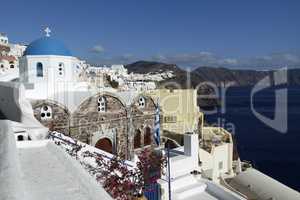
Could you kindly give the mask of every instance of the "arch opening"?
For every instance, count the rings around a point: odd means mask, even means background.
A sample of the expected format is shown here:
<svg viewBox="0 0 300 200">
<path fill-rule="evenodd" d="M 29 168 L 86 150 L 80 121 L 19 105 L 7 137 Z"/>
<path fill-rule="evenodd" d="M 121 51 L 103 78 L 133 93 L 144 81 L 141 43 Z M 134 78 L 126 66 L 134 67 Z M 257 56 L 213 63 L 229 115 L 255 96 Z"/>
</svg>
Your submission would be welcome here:
<svg viewBox="0 0 300 200">
<path fill-rule="evenodd" d="M 151 127 L 150 129 L 150 127 L 146 127 L 145 129 L 144 140 L 144 146 L 151 145 L 152 141 Z"/>
<path fill-rule="evenodd" d="M 107 138 L 101 138 L 103 139 L 99 139 L 95 145 L 95 147 L 102 150 L 112 154 L 113 153 L 112 142 Z"/>
<path fill-rule="evenodd" d="M 141 148 L 141 131 L 140 130 L 136 130 L 135 132 L 134 141 L 134 149 Z"/>
</svg>

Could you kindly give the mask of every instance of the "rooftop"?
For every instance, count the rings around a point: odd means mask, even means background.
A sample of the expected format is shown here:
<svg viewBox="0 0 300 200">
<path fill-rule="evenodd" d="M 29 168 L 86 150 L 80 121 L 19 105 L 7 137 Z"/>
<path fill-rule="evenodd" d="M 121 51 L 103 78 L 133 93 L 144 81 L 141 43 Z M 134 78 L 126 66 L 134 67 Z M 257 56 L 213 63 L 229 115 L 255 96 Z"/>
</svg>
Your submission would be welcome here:
<svg viewBox="0 0 300 200">
<path fill-rule="evenodd" d="M 232 139 L 231 134 L 224 129 L 220 127 L 203 127 L 202 140 L 202 149 L 203 147 L 206 151 L 211 152 L 212 148 L 215 147 L 222 145 L 226 143 L 232 143 Z"/>
<path fill-rule="evenodd" d="M 26 192 L 30 192 L 29 196 L 31 200 L 52 199 L 54 195 L 56 200 L 65 200 L 69 199 L 75 200 L 90 199 L 111 199 L 105 191 L 90 177 L 80 165 L 63 151 L 50 141 L 45 140 L 43 141 L 23 141 L 17 143 L 17 149 L 20 160 L 21 170 L 23 175 L 22 178 Z M 101 195 L 96 198 L 94 194 Z"/>
</svg>

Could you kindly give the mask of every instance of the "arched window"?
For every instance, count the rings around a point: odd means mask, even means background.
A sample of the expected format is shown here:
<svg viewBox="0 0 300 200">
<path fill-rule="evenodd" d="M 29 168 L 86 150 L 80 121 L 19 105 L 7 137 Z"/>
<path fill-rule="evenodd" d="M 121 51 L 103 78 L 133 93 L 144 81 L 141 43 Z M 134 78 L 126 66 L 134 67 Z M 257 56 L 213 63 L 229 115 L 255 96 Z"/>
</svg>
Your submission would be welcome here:
<svg viewBox="0 0 300 200">
<path fill-rule="evenodd" d="M 151 128 L 147 127 L 145 128 L 144 141 L 144 146 L 151 145 L 152 141 L 152 139 Z"/>
<path fill-rule="evenodd" d="M 142 97 L 139 97 L 139 99 L 138 104 L 139 108 L 145 108 L 146 101 L 144 97 L 140 96 Z"/>
<path fill-rule="evenodd" d="M 36 66 L 36 69 L 37 77 L 43 77 L 43 64 L 39 62 L 38 62 Z"/>
<path fill-rule="evenodd" d="M 99 97 L 98 102 L 98 112 L 106 112 L 107 108 L 107 101 L 105 97 L 104 96 L 100 96 L 102 97 Z"/>
<path fill-rule="evenodd" d="M 52 119 L 52 108 L 49 106 L 46 105 L 42 107 L 41 110 L 40 117 L 41 115 L 41 120 L 47 120 Z"/>
<path fill-rule="evenodd" d="M 64 76 L 65 72 L 64 63 L 59 63 L 58 68 L 58 72 L 59 76 Z"/>
<path fill-rule="evenodd" d="M 134 149 L 141 148 L 141 131 L 140 130 L 136 130 L 135 132 L 134 141 Z"/>
</svg>

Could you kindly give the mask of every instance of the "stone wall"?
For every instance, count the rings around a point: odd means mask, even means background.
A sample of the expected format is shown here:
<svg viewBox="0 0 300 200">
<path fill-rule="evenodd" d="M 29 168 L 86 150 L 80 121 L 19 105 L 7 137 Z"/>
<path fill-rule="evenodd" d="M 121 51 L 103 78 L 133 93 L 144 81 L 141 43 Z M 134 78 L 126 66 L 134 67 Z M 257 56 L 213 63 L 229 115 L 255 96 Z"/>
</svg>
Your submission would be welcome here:
<svg viewBox="0 0 300 200">
<path fill-rule="evenodd" d="M 70 114 L 67 109 L 67 108 L 62 105 L 61 105 L 56 102 L 48 100 L 34 100 L 36 101 L 31 101 L 31 102 L 33 109 L 35 118 L 40 121 L 43 125 L 49 128 L 49 130 L 54 130 L 62 133 L 66 135 L 70 134 L 69 133 L 69 125 Z M 48 119 L 43 119 L 41 110 L 42 111 L 44 106 L 48 106 L 51 107 L 52 112 L 51 113 L 51 117 L 47 118 Z"/>
<path fill-rule="evenodd" d="M 127 107 L 124 104 L 118 97 L 108 94 L 100 94 L 93 96 L 82 102 L 74 112 L 70 114 L 64 107 L 52 101 L 33 101 L 32 104 L 34 111 L 35 117 L 44 125 L 55 131 L 61 132 L 74 138 L 94 146 L 101 138 L 108 138 L 113 145 L 113 153 L 117 154 L 127 159 L 133 158 L 134 148 L 134 138 L 136 130 L 140 130 L 141 132 L 140 143 L 142 147 L 146 146 L 144 143 L 146 136 L 146 130 L 151 132 L 151 136 L 149 140 L 151 141 L 152 145 L 155 145 L 153 137 L 153 131 L 155 119 L 155 115 L 156 107 L 153 101 L 150 97 L 143 97 L 145 100 L 145 105 L 140 107 L 138 98 L 134 100 L 131 106 Z M 49 106 L 52 110 L 52 119 L 43 120 L 41 116 L 42 108 L 44 106 Z M 104 97 L 106 101 L 106 107 L 105 112 L 101 112 L 98 110 L 99 106 L 99 98 Z"/>
</svg>

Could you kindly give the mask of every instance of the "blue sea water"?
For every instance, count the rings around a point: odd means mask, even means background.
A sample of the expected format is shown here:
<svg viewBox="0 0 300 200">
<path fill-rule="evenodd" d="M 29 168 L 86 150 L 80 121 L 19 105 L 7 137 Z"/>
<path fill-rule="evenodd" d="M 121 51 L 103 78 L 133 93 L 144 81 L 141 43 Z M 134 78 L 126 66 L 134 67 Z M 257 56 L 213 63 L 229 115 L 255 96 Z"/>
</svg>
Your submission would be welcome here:
<svg viewBox="0 0 300 200">
<path fill-rule="evenodd" d="M 288 87 L 288 96 L 287 100 L 288 108 L 288 129 L 287 133 L 283 134 L 273 129 L 259 120 L 253 113 L 250 106 L 250 98 L 251 88 L 245 87 L 236 87 L 232 88 L 229 88 L 226 93 L 226 105 L 225 103 L 226 112 L 222 113 L 220 109 L 218 113 L 205 116 L 206 121 L 211 124 L 216 123 L 221 120 L 225 121 L 224 128 L 231 128 L 230 123 L 234 124 L 235 128 L 235 137 L 237 142 L 237 146 L 241 159 L 251 161 L 257 169 L 283 183 L 299 191 L 300 191 L 300 87 Z M 271 88 L 260 92 L 254 96 L 254 107 L 256 111 L 270 118 L 274 118 L 275 98 L 275 88 Z"/>
</svg>

